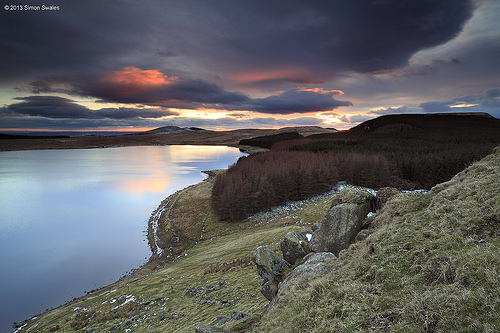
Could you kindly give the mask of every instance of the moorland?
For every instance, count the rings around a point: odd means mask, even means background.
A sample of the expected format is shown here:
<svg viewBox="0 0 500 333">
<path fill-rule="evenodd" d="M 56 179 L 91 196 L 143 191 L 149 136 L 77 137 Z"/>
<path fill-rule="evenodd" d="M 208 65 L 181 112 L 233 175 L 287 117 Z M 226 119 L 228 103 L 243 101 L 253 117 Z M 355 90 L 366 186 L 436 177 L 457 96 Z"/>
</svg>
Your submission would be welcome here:
<svg viewBox="0 0 500 333">
<path fill-rule="evenodd" d="M 499 272 L 500 262 L 500 148 L 500 120 L 483 114 L 467 115 L 401 115 L 378 117 L 343 133 L 330 130 L 240 131 L 238 136 L 223 134 L 218 142 L 216 133 L 139 134 L 143 144 L 196 144 L 192 137 L 206 135 L 214 140 L 204 142 L 256 148 L 257 153 L 241 159 L 227 171 L 213 172 L 209 179 L 167 197 L 150 219 L 149 239 L 163 239 L 163 252 L 157 253 L 143 267 L 112 285 L 96 290 L 55 309 L 17 324 L 18 332 L 102 332 L 192 332 L 200 325 L 218 326 L 220 331 L 252 332 L 392 332 L 468 332 L 500 330 Z M 262 244 L 280 255 L 279 242 L 288 231 L 309 230 L 322 221 L 335 195 L 334 187 L 341 182 L 376 189 L 389 186 L 404 190 L 424 189 L 416 192 L 400 192 L 372 216 L 369 236 L 341 251 L 335 261 L 338 268 L 334 274 L 299 280 L 269 309 L 269 301 L 259 293 L 259 278 L 252 260 L 252 252 Z M 103 141 L 101 146 L 116 145 L 106 138 L 85 139 L 70 148 Z M 249 314 L 245 318 L 221 323 L 217 317 L 230 317 L 233 311 Z M 65 148 L 62 139 L 36 139 L 53 141 L 51 147 Z M 32 144 L 16 142 L 17 147 L 44 146 L 42 141 Z"/>
</svg>

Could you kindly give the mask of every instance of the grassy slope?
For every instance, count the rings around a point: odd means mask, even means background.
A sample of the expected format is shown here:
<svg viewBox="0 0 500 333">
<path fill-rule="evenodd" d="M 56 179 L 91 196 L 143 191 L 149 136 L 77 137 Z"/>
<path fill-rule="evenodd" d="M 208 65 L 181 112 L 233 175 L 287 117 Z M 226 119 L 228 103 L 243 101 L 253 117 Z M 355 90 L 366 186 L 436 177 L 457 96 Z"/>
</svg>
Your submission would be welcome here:
<svg viewBox="0 0 500 333">
<path fill-rule="evenodd" d="M 341 267 L 336 274 L 312 280 L 304 280 L 281 299 L 278 305 L 263 317 L 259 332 L 364 332 L 369 331 L 392 332 L 500 332 L 500 248 L 500 148 L 495 153 L 472 165 L 452 181 L 437 186 L 428 194 L 401 194 L 394 198 L 376 217 L 373 232 L 365 241 L 355 244 L 341 254 L 338 260 Z"/>
<path fill-rule="evenodd" d="M 279 304 L 263 317 L 259 332 L 272 332 L 392 331 L 418 332 L 433 331 L 500 331 L 499 283 L 498 278 L 500 263 L 499 241 L 500 199 L 500 152 L 495 153 L 467 169 L 457 179 L 437 187 L 429 194 L 403 194 L 391 201 L 375 219 L 376 228 L 368 239 L 352 246 L 338 259 L 342 266 L 338 274 L 300 283 Z M 259 319 L 261 307 L 268 303 L 258 291 L 259 278 L 249 260 L 257 245 L 267 245 L 277 252 L 279 241 L 287 231 L 299 229 L 322 220 L 331 202 L 330 194 L 256 215 L 240 223 L 218 225 L 210 217 L 206 225 L 215 235 L 219 229 L 225 235 L 202 241 L 174 263 L 155 270 L 146 269 L 131 277 L 127 281 L 94 293 L 28 321 L 21 332 L 46 332 L 50 331 L 81 332 L 93 327 L 97 332 L 108 331 L 115 323 L 116 332 L 193 332 L 195 326 L 202 324 L 216 324 L 216 317 L 237 310 L 251 313 Z M 194 296 L 185 295 L 185 290 L 192 286 L 206 287 L 222 280 L 228 281 L 224 287 L 211 293 L 201 292 Z M 142 306 L 142 301 L 154 299 L 160 295 L 165 298 Z M 235 301 L 232 306 L 221 307 L 221 300 Z M 207 295 L 213 303 L 200 304 Z M 120 305 L 115 301 L 121 298 L 130 302 Z"/>
<path fill-rule="evenodd" d="M 217 316 L 229 316 L 232 311 L 241 311 L 259 317 L 262 309 L 268 302 L 259 292 L 259 277 L 251 260 L 252 253 L 258 245 L 265 245 L 279 253 L 279 242 L 288 231 L 306 229 L 312 224 L 322 220 L 330 204 L 333 193 L 278 208 L 271 211 L 259 214 L 239 223 L 217 223 L 211 210 L 199 216 L 210 215 L 205 221 L 204 240 L 187 251 L 187 255 L 181 257 L 170 264 L 157 269 L 145 268 L 120 283 L 96 292 L 39 316 L 36 320 L 29 320 L 20 332 L 47 332 L 51 331 L 66 332 L 81 332 L 91 328 L 99 332 L 108 331 L 116 323 L 116 332 L 157 332 L 194 332 L 194 328 L 199 325 L 217 325 Z M 203 188 L 210 191 L 209 182 L 204 182 L 192 188 L 194 193 L 186 193 L 181 199 L 177 208 L 180 216 L 185 205 L 196 211 L 209 207 L 204 200 L 192 200 L 191 196 L 199 197 Z M 222 279 L 228 283 L 219 290 L 207 293 L 206 288 L 210 283 L 217 285 Z M 205 290 L 193 296 L 184 294 L 186 289 L 197 286 L 205 288 Z M 154 301 L 147 305 L 140 305 L 146 300 L 153 300 L 159 296 L 163 296 L 164 300 Z M 221 307 L 221 299 L 234 303 L 226 307 Z M 121 298 L 129 302 L 120 306 L 116 301 Z M 212 304 L 203 303 L 203 297 L 208 297 Z M 225 234 L 209 239 L 208 235 Z M 224 325 L 230 328 L 234 322 Z M 132 320 L 126 324 L 127 318 Z"/>
</svg>

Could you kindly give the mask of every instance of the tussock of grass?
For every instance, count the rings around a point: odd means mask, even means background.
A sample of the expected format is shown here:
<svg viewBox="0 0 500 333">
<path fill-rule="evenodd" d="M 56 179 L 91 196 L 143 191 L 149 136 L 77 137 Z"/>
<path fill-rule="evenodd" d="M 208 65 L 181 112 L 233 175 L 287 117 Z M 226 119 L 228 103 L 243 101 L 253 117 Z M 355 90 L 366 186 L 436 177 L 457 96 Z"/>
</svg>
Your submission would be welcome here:
<svg viewBox="0 0 500 333">
<path fill-rule="evenodd" d="M 393 332 L 500 332 L 500 281 L 498 277 L 500 272 L 500 152 L 498 148 L 495 153 L 472 165 L 451 181 L 437 186 L 427 194 L 401 194 L 392 199 L 375 219 L 372 234 L 364 241 L 354 244 L 347 250 L 341 253 L 338 260 L 341 266 L 335 274 L 311 280 L 303 280 L 281 299 L 279 303 L 263 317 L 258 332 L 364 332 L 368 331 Z"/>
</svg>

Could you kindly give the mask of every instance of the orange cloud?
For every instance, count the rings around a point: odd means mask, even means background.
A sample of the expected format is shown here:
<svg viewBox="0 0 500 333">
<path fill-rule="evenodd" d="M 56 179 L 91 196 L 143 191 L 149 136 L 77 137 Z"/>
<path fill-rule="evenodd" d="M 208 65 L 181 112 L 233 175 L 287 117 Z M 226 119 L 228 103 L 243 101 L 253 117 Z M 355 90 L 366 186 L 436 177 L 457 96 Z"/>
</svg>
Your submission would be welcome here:
<svg viewBox="0 0 500 333">
<path fill-rule="evenodd" d="M 325 94 L 338 95 L 340 96 L 345 94 L 343 91 L 339 90 L 329 90 L 322 88 L 301 88 L 298 90 L 303 91 L 310 91 L 312 92 Z"/>
<path fill-rule="evenodd" d="M 158 70 L 143 70 L 139 68 L 133 67 L 125 67 L 125 68 L 115 71 L 110 72 L 103 77 L 103 80 L 109 82 L 114 83 L 120 85 L 142 87 L 149 87 L 159 86 L 171 83 L 177 79 L 177 77 L 171 76 L 170 77 L 164 74 Z"/>
<path fill-rule="evenodd" d="M 312 78 L 311 74 L 308 70 L 301 68 L 284 68 L 282 69 L 268 70 L 264 71 L 244 73 L 237 74 L 229 76 L 232 80 L 244 83 L 264 81 L 267 80 L 282 80 L 294 82 L 311 83 L 319 83 L 323 81 Z"/>
</svg>

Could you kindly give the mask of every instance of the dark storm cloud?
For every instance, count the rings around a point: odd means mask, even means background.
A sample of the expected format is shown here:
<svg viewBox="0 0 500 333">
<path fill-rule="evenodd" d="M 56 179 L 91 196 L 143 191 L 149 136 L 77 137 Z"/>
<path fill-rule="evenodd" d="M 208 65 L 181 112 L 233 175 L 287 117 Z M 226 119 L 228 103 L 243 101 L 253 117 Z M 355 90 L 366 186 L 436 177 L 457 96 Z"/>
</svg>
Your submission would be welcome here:
<svg viewBox="0 0 500 333">
<path fill-rule="evenodd" d="M 348 70 L 368 72 L 404 66 L 411 55 L 420 50 L 446 42 L 457 34 L 472 13 L 471 0 L 394 0 L 372 1 L 359 0 L 343 1 L 319 0 L 304 1 L 260 0 L 233 1 L 227 0 L 159 1 L 105 1 L 90 0 L 65 2 L 57 12 L 24 12 L 2 11 L 0 22 L 0 71 L 4 80 L 26 78 L 32 76 L 61 75 L 99 70 L 109 70 L 132 66 L 170 70 L 175 75 L 188 74 L 196 78 L 203 75 L 227 77 L 231 74 L 279 68 L 301 69 L 292 74 L 277 75 L 274 79 L 297 83 L 321 82 L 335 74 Z M 33 0 L 32 5 L 43 3 Z"/>
<path fill-rule="evenodd" d="M 90 76 L 85 78 L 81 77 L 73 82 L 53 81 L 36 81 L 31 84 L 33 93 L 61 93 L 98 98 L 100 102 L 125 103 L 143 104 L 168 108 L 177 108 L 194 109 L 202 107 L 213 108 L 224 108 L 230 110 L 240 110 L 272 114 L 285 114 L 329 111 L 344 106 L 352 106 L 352 102 L 336 100 L 332 97 L 343 93 L 336 90 L 311 89 L 307 90 L 295 89 L 289 90 L 277 95 L 272 95 L 265 98 L 250 98 L 241 93 L 226 91 L 216 84 L 204 82 L 200 80 L 182 80 L 175 77 L 169 77 L 158 71 L 145 71 L 135 68 L 127 68 L 116 72 L 111 75 Z"/>
<path fill-rule="evenodd" d="M 462 111 L 466 112 L 470 111 L 491 112 L 495 114 L 500 113 L 500 99 L 496 98 L 500 96 L 500 89 L 496 88 L 493 88 L 486 91 L 482 94 L 476 94 L 459 97 L 446 101 L 434 101 L 422 103 L 419 105 L 424 112 L 432 113 L 439 112 L 455 112 Z"/>
<path fill-rule="evenodd" d="M 2 118 L 11 117 L 28 116 L 55 119 L 127 119 L 150 118 L 160 118 L 165 116 L 178 115 L 178 113 L 168 111 L 145 109 L 123 108 L 104 108 L 97 110 L 91 110 L 68 99 L 55 96 L 28 96 L 30 97 L 17 98 L 20 102 L 9 105 L 0 109 L 0 114 Z"/>
<path fill-rule="evenodd" d="M 458 112 L 485 112 L 490 114 L 495 117 L 500 118 L 500 88 L 492 88 L 481 94 L 475 94 L 458 97 L 445 101 L 432 101 L 421 103 L 417 106 L 404 106 L 396 108 L 388 108 L 377 110 L 373 110 L 369 113 L 376 115 L 398 114 L 409 113 L 435 113 Z"/>
<path fill-rule="evenodd" d="M 333 98 L 334 95 L 338 95 L 338 92 L 321 92 L 297 90 L 293 89 L 282 93 L 264 98 L 253 99 L 240 106 L 241 109 L 263 113 L 274 114 L 281 114 L 304 113 L 325 111 L 329 111 L 344 106 L 352 106 L 352 103 L 348 101 L 339 101 Z"/>
<path fill-rule="evenodd" d="M 84 82 L 76 83 L 77 91 L 80 95 L 99 98 L 102 102 L 127 103 L 141 103 L 151 105 L 161 105 L 166 104 L 172 107 L 178 107 L 193 108 L 200 106 L 204 103 L 215 104 L 226 104 L 242 102 L 249 99 L 242 93 L 226 91 L 218 85 L 198 80 L 182 80 L 173 83 L 161 85 L 144 89 L 139 85 L 135 87 L 131 86 L 129 90 L 121 84 Z"/>
<path fill-rule="evenodd" d="M 244 102 L 250 98 L 241 93 L 227 91 L 215 84 L 205 82 L 201 80 L 177 79 L 160 81 L 160 83 L 142 82 L 140 77 L 141 69 L 134 68 L 140 74 L 130 77 L 124 77 L 130 81 L 119 81 L 124 78 L 119 76 L 118 80 L 107 80 L 102 73 L 94 75 L 84 75 L 77 77 L 61 77 L 35 81 L 30 83 L 32 93 L 62 93 L 79 96 L 97 98 L 100 102 L 144 104 L 149 105 L 164 105 L 169 107 L 186 108 L 192 108 L 201 107 L 204 103 L 215 104 L 227 104 Z M 159 75 L 163 75 L 160 71 L 155 71 Z"/>
<path fill-rule="evenodd" d="M 312 125 L 322 126 L 321 120 L 313 117 L 302 117 L 291 119 L 261 118 L 252 118 L 240 119 L 229 117 L 214 119 L 191 118 L 185 117 L 173 117 L 167 120 L 153 119 L 146 118 L 132 119 L 74 119 L 63 121 L 62 119 L 31 117 L 9 117 L 2 120 L 1 124 L 3 128 L 17 129 L 26 128 L 55 129 L 64 129 L 68 130 L 79 129 L 92 129 L 106 127 L 111 127 L 115 128 L 122 127 L 143 127 L 150 128 L 166 126 L 195 127 L 199 127 L 207 129 L 220 129 L 221 126 L 228 129 L 253 128 L 263 128 L 282 127 Z"/>
</svg>

